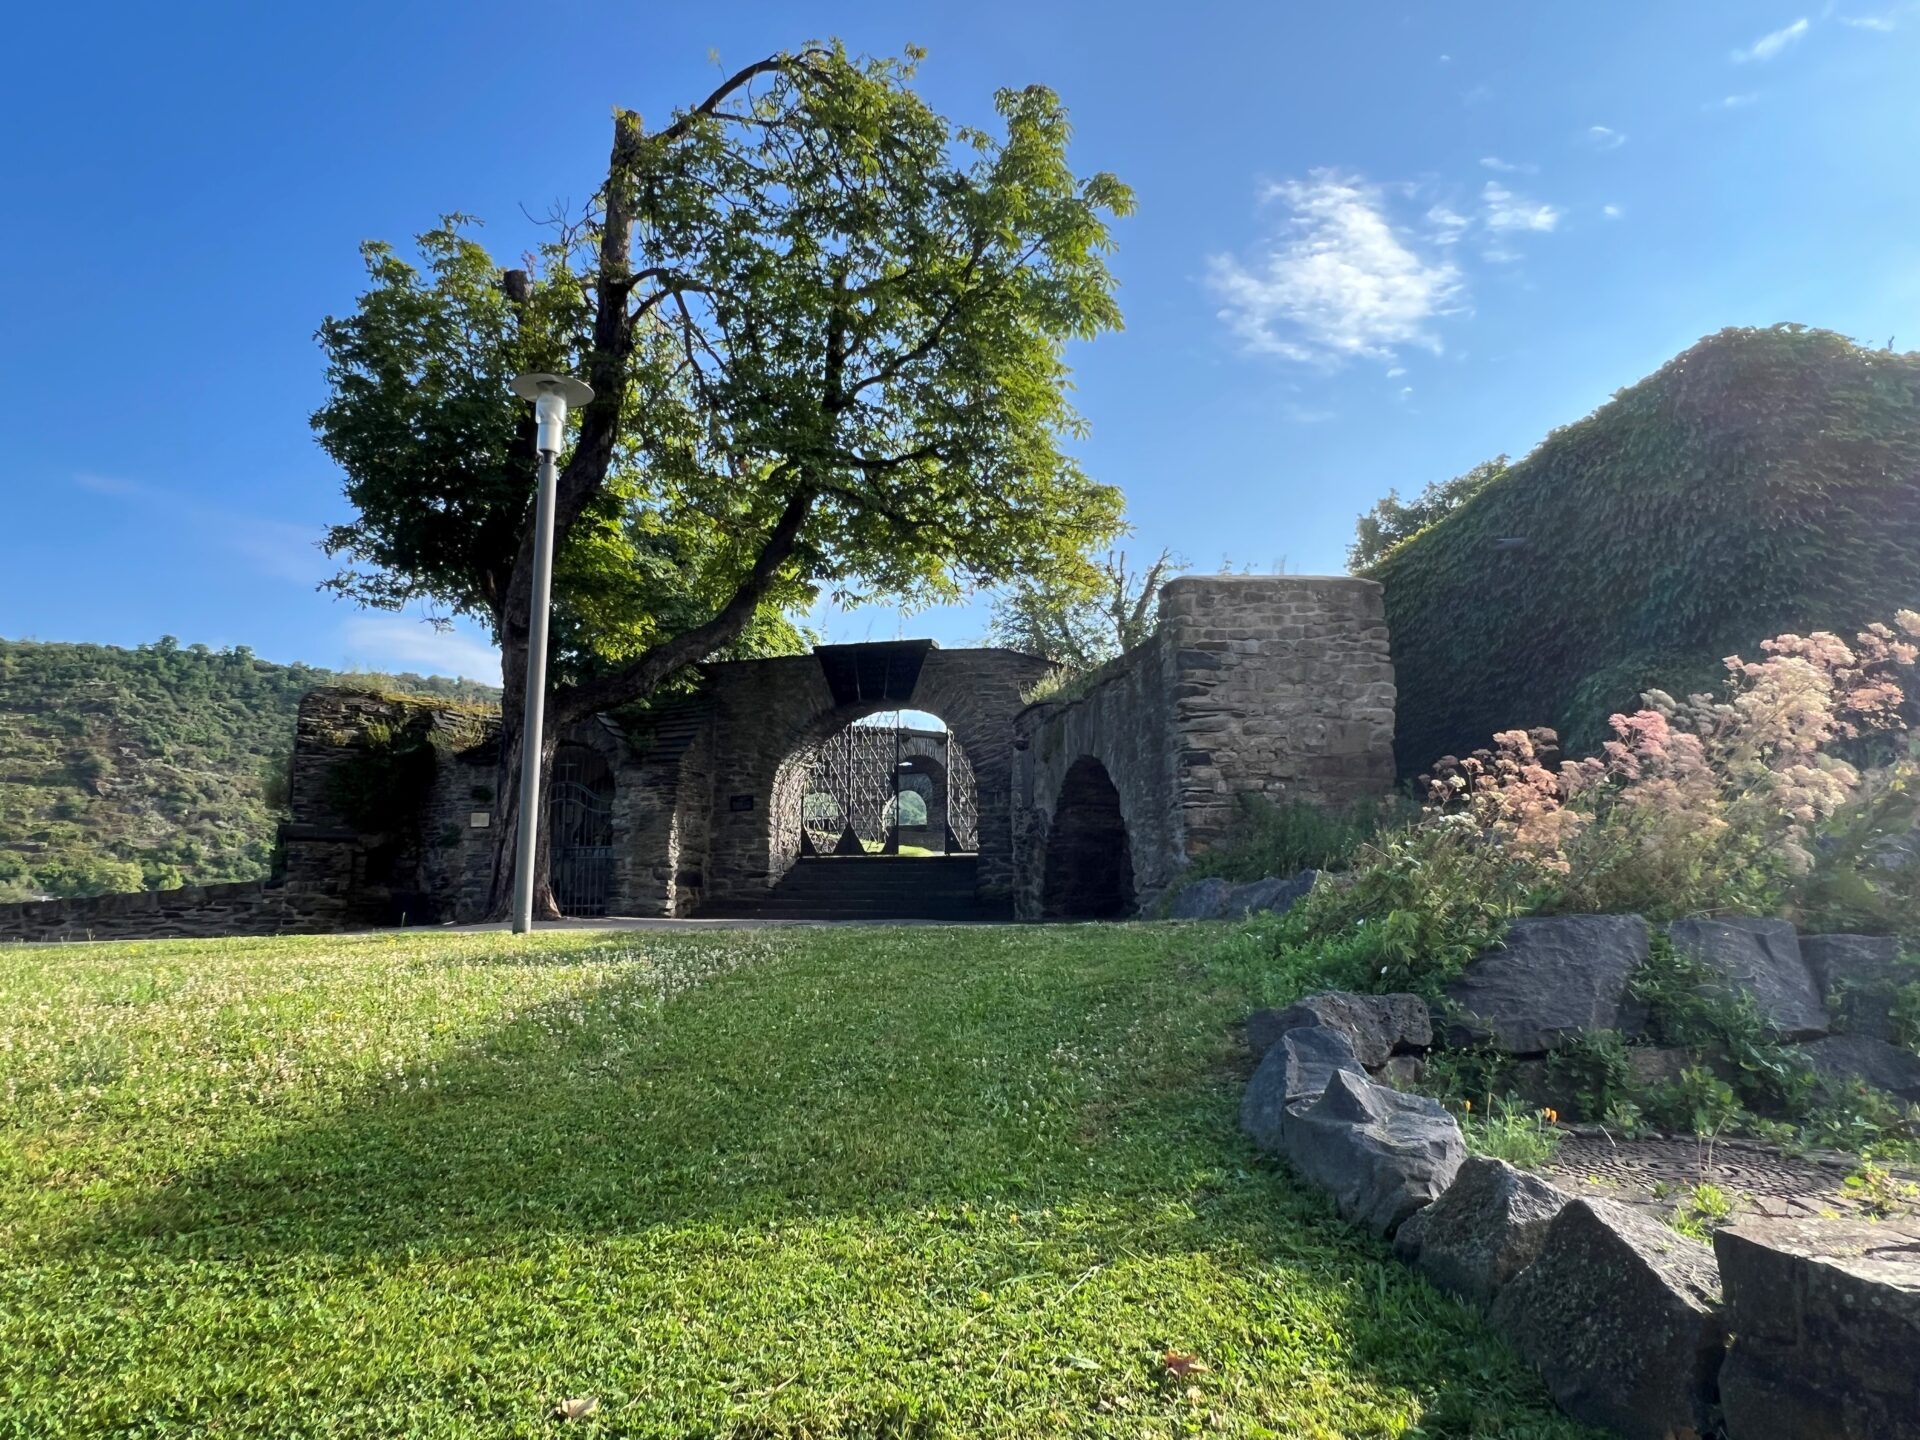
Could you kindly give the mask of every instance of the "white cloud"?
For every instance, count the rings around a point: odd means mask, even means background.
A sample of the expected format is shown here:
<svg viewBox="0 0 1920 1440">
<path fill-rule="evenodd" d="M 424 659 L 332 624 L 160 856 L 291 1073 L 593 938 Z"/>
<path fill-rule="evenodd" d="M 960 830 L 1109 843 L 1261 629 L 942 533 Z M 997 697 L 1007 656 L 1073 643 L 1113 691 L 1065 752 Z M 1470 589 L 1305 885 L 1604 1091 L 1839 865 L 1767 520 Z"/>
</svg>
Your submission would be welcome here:
<svg viewBox="0 0 1920 1440">
<path fill-rule="evenodd" d="M 1381 189 L 1359 177 L 1325 169 L 1270 187 L 1265 198 L 1283 205 L 1288 213 L 1257 258 L 1248 263 L 1230 255 L 1211 258 L 1207 283 L 1222 303 L 1218 313 L 1250 350 L 1332 367 L 1359 358 L 1392 362 L 1398 347 L 1412 346 L 1441 351 L 1431 321 L 1464 308 L 1464 289 L 1459 270 L 1443 255 L 1419 254 L 1416 239 L 1391 221 Z"/>
<path fill-rule="evenodd" d="M 1387 378 L 1398 378 L 1404 376 L 1407 372 L 1404 366 L 1395 366 L 1390 368 L 1386 372 Z"/>
<path fill-rule="evenodd" d="M 1757 91 L 1726 95 L 1718 102 L 1711 102 L 1702 108 L 1710 110 L 1733 110 L 1747 107 L 1757 102 L 1760 97 Z"/>
<path fill-rule="evenodd" d="M 1515 194 L 1497 181 L 1487 181 L 1482 192 L 1488 229 L 1497 232 L 1524 231 L 1551 232 L 1557 225 L 1563 212 L 1550 204 L 1538 203 Z"/>
<path fill-rule="evenodd" d="M 1328 423 L 1338 418 L 1338 412 L 1330 409 L 1309 407 L 1290 402 L 1282 406 L 1282 416 L 1293 424 L 1312 425 Z"/>
<path fill-rule="evenodd" d="M 1604 204 L 1602 208 L 1602 215 L 1609 220 L 1621 219 L 1624 213 L 1618 204 Z"/>
<path fill-rule="evenodd" d="M 360 615 L 347 621 L 341 634 L 348 668 L 395 669 L 464 677 L 495 685 L 501 682 L 501 661 L 497 649 L 480 636 L 457 629 L 439 629 L 426 622 L 398 614 Z"/>
<path fill-rule="evenodd" d="M 1848 27 L 1882 33 L 1894 31 L 1897 27 L 1896 12 L 1888 12 L 1880 15 L 1838 16 L 1840 23 Z"/>
<path fill-rule="evenodd" d="M 129 501 L 142 510 L 163 512 L 166 523 L 185 524 L 194 542 L 242 556 L 256 574 L 307 586 L 317 585 L 333 568 L 317 545 L 321 529 L 207 505 L 185 494 L 143 482 L 82 471 L 73 477 L 74 486 L 94 494 Z"/>
<path fill-rule="evenodd" d="M 1442 203 L 1437 203 L 1426 212 L 1425 218 L 1431 227 L 1431 237 L 1434 243 L 1444 246 L 1455 244 L 1472 223 L 1469 217 L 1461 214 Z"/>
<path fill-rule="evenodd" d="M 1628 137 L 1623 133 L 1604 125 L 1595 124 L 1588 127 L 1582 137 L 1588 145 L 1597 150 L 1608 151 L 1618 148 L 1626 143 Z"/>
<path fill-rule="evenodd" d="M 1490 155 L 1481 158 L 1479 162 L 1481 166 L 1497 173 L 1537 174 L 1539 169 L 1538 164 L 1507 161 L 1499 157 Z"/>
<path fill-rule="evenodd" d="M 1772 59 L 1805 37 L 1810 28 L 1809 19 L 1801 17 L 1790 24 L 1761 37 L 1749 46 L 1729 52 L 1733 63 L 1764 62 Z"/>
</svg>

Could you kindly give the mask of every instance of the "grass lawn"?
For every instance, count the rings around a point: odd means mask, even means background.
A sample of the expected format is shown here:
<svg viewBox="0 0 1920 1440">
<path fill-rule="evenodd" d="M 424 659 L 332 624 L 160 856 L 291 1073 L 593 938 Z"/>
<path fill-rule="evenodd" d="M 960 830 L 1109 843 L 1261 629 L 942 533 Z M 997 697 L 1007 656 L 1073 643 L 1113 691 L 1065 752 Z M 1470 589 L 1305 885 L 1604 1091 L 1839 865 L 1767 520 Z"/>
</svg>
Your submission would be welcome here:
<svg viewBox="0 0 1920 1440">
<path fill-rule="evenodd" d="M 621 1436 L 1576 1435 L 1505 1346 L 1248 1149 L 1234 1128 L 1244 1065 L 1231 1029 L 1258 988 L 1256 964 L 1215 928 L 1139 925 L 512 937 L 432 934 L 0 950 L 0 1436 Z M 598 1397 L 586 1420 L 550 1419 L 558 1399 Z M 1166 1352 L 1196 1357 L 1206 1368 L 1170 1375 Z"/>
</svg>

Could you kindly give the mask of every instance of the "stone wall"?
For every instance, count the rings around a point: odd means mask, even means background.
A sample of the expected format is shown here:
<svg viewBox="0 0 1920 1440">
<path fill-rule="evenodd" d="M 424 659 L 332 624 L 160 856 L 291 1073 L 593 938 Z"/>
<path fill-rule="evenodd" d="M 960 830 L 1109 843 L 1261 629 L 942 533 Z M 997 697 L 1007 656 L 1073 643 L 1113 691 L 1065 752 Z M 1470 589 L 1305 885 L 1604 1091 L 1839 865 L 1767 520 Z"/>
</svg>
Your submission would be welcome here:
<svg viewBox="0 0 1920 1440">
<path fill-rule="evenodd" d="M 227 936 L 332 931 L 349 927 L 340 896 L 268 881 L 253 881 L 0 905 L 0 941 L 71 941 L 119 939 L 212 938 Z"/>
<path fill-rule="evenodd" d="M 1393 781 L 1394 684 L 1381 589 L 1376 582 L 1348 577 L 1186 576 L 1166 585 L 1155 636 L 1094 675 L 1077 699 L 1034 706 L 1016 721 L 1015 841 L 1017 912 L 1033 917 L 1047 913 L 1047 852 L 1055 837 L 1061 791 L 1076 763 L 1091 759 L 1102 768 L 1120 797 L 1138 904 L 1152 905 L 1190 861 L 1226 839 L 1242 795 L 1339 808 L 1386 793 Z"/>
<path fill-rule="evenodd" d="M 798 855 L 798 824 L 778 824 L 775 817 L 797 812 L 798 786 L 808 749 L 846 725 L 879 711 L 906 707 L 931 712 L 946 722 L 974 768 L 979 822 L 979 897 L 991 906 L 1011 907 L 1015 872 L 1010 815 L 1013 719 L 1023 705 L 1022 693 L 1047 671 L 1046 662 L 1005 649 L 927 649 L 909 691 L 853 700 L 838 695 L 815 655 L 722 663 L 707 667 L 705 693 L 712 707 L 712 725 L 704 768 L 708 786 L 704 806 L 688 775 L 682 803 L 690 834 L 704 826 L 703 898 L 745 899 L 777 882 Z"/>
<path fill-rule="evenodd" d="M 1039 658 L 1000 649 L 939 649 L 926 641 L 822 648 L 813 654 L 704 665 L 695 695 L 570 727 L 558 740 L 594 748 L 613 772 L 611 915 L 691 915 L 705 902 L 750 900 L 778 882 L 799 853 L 799 785 L 813 746 L 863 716 L 900 707 L 929 711 L 945 721 L 974 773 L 978 819 L 977 897 L 988 911 L 1045 914 L 1050 844 L 1057 886 L 1079 853 L 1104 864 L 1069 877 L 1080 891 L 1111 890 L 1126 902 L 1086 913 L 1112 913 L 1155 902 L 1191 859 L 1222 841 L 1242 793 L 1340 806 L 1384 791 L 1392 779 L 1393 684 L 1379 586 L 1360 579 L 1183 576 L 1166 586 L 1156 635 L 1097 674 L 1079 699 L 1027 708 L 1022 697 L 1049 669 Z M 291 820 L 282 828 L 283 870 L 274 882 L 0 908 L 0 938 L 52 938 L 68 934 L 212 934 L 476 920 L 484 914 L 494 863 L 499 717 L 483 708 L 324 688 L 302 701 L 291 768 Z M 1075 812 L 1060 824 L 1063 788 Z"/>
</svg>

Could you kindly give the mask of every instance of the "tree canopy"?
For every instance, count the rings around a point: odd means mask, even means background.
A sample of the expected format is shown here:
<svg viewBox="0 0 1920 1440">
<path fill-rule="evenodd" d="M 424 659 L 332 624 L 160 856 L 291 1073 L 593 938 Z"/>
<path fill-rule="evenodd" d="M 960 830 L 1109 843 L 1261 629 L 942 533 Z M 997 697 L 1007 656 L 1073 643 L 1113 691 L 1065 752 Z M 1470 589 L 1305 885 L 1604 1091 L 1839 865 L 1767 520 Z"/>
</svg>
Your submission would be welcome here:
<svg viewBox="0 0 1920 1440">
<path fill-rule="evenodd" d="M 860 58 L 831 43 L 771 56 L 741 69 L 655 131 L 620 109 L 603 185 L 583 216 L 556 218 L 552 239 L 520 269 L 502 269 L 459 216 L 421 237 L 419 265 L 376 243 L 365 250 L 371 284 L 353 314 L 322 325 L 331 395 L 313 419 L 322 445 L 343 469 L 355 518 L 329 532 L 327 548 L 346 563 L 333 588 L 360 603 L 391 607 L 415 601 L 483 619 L 502 645 L 510 726 L 525 682 L 537 462 L 532 411 L 507 388 L 514 373 L 534 369 L 583 374 L 597 396 L 577 413 L 556 489 L 556 658 L 548 704 L 557 725 L 648 695 L 675 673 L 728 647 L 792 644 L 781 616 L 825 593 L 846 602 L 882 595 L 919 605 L 1021 577 L 1086 581 L 1090 554 L 1119 530 L 1121 496 L 1086 476 L 1063 445 L 1082 428 L 1069 402 L 1065 345 L 1119 326 L 1107 222 L 1131 209 L 1130 192 L 1110 174 L 1078 178 L 1067 164 L 1068 117 L 1057 95 L 1040 85 L 998 93 L 994 130 L 953 123 L 911 89 L 920 56 Z"/>
<path fill-rule="evenodd" d="M 1413 501 L 1402 501 L 1396 488 L 1391 490 L 1357 521 L 1355 539 L 1348 550 L 1348 570 L 1357 574 L 1370 570 L 1401 542 L 1419 534 L 1465 504 L 1508 470 L 1508 457 L 1503 454 L 1478 464 L 1451 480 L 1430 482 Z"/>
<path fill-rule="evenodd" d="M 1165 582 L 1184 570 L 1184 562 L 1164 548 L 1141 572 L 1131 570 L 1125 551 L 1109 550 L 1089 575 L 1018 581 L 994 600 L 988 630 L 988 642 L 1046 658 L 1065 671 L 1078 673 L 1091 670 L 1147 639 L 1157 620 L 1159 593 Z"/>
</svg>

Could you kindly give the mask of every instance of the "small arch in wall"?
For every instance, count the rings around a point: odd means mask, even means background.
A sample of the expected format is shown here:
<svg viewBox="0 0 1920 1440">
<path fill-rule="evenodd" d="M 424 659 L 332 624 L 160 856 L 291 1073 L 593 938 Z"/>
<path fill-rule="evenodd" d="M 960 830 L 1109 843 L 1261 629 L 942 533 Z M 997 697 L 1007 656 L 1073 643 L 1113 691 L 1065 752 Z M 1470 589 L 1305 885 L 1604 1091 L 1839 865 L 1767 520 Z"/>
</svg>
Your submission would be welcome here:
<svg viewBox="0 0 1920 1440">
<path fill-rule="evenodd" d="M 1118 918 L 1132 913 L 1136 906 L 1132 858 L 1119 793 L 1104 765 L 1092 756 L 1081 756 L 1065 773 L 1046 843 L 1040 908 L 1045 918 L 1072 919 Z"/>
</svg>

